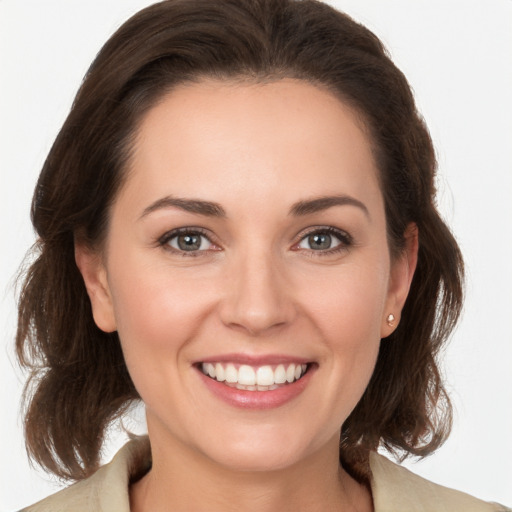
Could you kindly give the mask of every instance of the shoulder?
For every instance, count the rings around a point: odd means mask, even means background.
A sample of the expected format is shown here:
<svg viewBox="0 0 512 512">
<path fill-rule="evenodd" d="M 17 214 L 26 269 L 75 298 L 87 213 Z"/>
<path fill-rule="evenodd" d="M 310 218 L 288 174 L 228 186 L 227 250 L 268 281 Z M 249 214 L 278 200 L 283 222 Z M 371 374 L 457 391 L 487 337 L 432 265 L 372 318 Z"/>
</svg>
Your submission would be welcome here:
<svg viewBox="0 0 512 512">
<path fill-rule="evenodd" d="M 495 512 L 512 512 L 512 510 L 498 504 L 485 502 L 465 493 L 436 484 L 425 479 L 396 464 L 379 454 L 372 452 L 370 456 L 371 478 L 371 485 L 375 508 L 375 512 Z"/>
<path fill-rule="evenodd" d="M 146 436 L 130 440 L 115 456 L 111 462 L 98 469 L 93 475 L 66 488 L 31 506 L 24 508 L 21 512 L 67 512 L 71 510 L 75 512 L 129 512 L 129 485 L 134 476 L 140 474 L 148 469 L 151 461 L 149 442 Z"/>
</svg>

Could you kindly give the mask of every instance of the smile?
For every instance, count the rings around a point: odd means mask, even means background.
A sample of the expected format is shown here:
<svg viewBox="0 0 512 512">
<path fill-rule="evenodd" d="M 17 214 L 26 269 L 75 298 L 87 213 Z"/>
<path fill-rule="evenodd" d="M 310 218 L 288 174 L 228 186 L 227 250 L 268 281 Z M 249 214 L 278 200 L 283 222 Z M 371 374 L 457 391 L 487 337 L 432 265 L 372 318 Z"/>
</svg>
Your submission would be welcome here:
<svg viewBox="0 0 512 512">
<path fill-rule="evenodd" d="M 299 380 L 305 375 L 308 370 L 308 365 L 296 363 L 256 366 L 244 365 L 239 365 L 232 363 L 209 362 L 200 364 L 200 368 L 203 374 L 218 382 L 239 390 L 250 391 L 272 391 L 293 383 Z"/>
</svg>

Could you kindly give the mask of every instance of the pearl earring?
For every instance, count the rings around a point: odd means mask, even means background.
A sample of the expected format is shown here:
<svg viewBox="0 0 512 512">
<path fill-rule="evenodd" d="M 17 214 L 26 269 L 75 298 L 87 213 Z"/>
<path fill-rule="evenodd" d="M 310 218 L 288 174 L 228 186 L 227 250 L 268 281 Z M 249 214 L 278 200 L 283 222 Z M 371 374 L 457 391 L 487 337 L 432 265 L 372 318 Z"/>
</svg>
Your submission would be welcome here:
<svg viewBox="0 0 512 512">
<path fill-rule="evenodd" d="M 395 317 L 393 314 L 389 314 L 387 318 L 387 323 L 390 327 L 394 325 Z"/>
</svg>

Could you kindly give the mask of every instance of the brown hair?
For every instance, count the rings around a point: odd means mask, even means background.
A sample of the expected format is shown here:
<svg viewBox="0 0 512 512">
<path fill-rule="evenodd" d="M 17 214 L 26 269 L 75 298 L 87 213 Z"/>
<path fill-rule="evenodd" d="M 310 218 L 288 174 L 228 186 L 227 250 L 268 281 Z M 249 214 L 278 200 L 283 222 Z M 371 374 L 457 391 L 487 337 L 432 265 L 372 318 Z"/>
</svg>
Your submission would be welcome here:
<svg viewBox="0 0 512 512">
<path fill-rule="evenodd" d="M 177 84 L 209 77 L 225 79 L 273 80 L 288 77 L 326 86 L 360 113 L 369 131 L 376 156 L 385 203 L 390 250 L 395 257 L 403 249 L 405 228 L 414 221 L 419 229 L 419 255 L 417 268 L 398 328 L 381 346 L 375 371 L 362 398 L 342 427 L 340 455 L 350 468 L 380 444 L 397 453 L 425 456 L 439 446 L 450 430 L 451 411 L 435 360 L 461 312 L 463 265 L 458 245 L 435 209 L 435 157 L 430 136 L 416 109 L 409 85 L 374 34 L 345 15 L 315 0 L 167 0 L 142 10 L 123 25 L 104 46 L 87 73 L 70 112 L 48 156 L 37 183 L 32 206 L 32 220 L 39 237 L 36 247 L 37 258 L 27 272 L 20 297 L 17 353 L 21 364 L 30 369 L 25 426 L 28 453 L 42 466 L 63 478 L 80 479 L 90 475 L 97 467 L 106 427 L 138 396 L 125 365 L 117 333 L 104 333 L 94 325 L 89 298 L 74 259 L 74 239 L 96 246 L 105 234 L 110 206 L 121 184 L 135 133 L 144 113 Z"/>
</svg>

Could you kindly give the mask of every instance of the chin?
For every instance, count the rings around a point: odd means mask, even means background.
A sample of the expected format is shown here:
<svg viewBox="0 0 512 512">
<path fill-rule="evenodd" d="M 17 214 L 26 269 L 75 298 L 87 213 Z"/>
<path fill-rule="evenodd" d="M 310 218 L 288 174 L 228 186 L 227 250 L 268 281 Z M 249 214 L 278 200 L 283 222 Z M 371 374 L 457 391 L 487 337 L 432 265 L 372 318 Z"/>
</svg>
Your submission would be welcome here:
<svg viewBox="0 0 512 512">
<path fill-rule="evenodd" d="M 229 452 L 219 453 L 209 455 L 214 459 L 216 463 L 232 471 L 243 472 L 269 472 L 282 470 L 294 465 L 301 459 L 300 454 L 289 451 L 283 452 L 282 448 L 278 449 L 274 447 L 273 449 L 251 450 L 246 446 L 238 450 L 234 447 L 230 447 Z"/>
<path fill-rule="evenodd" d="M 292 466 L 308 456 L 312 449 L 310 443 L 299 437 L 290 436 L 289 431 L 284 432 L 280 428 L 278 432 L 267 431 L 262 433 L 263 427 L 252 435 L 231 433 L 218 443 L 212 442 L 203 452 L 214 462 L 232 471 L 247 472 L 265 472 L 281 470 Z"/>
</svg>

